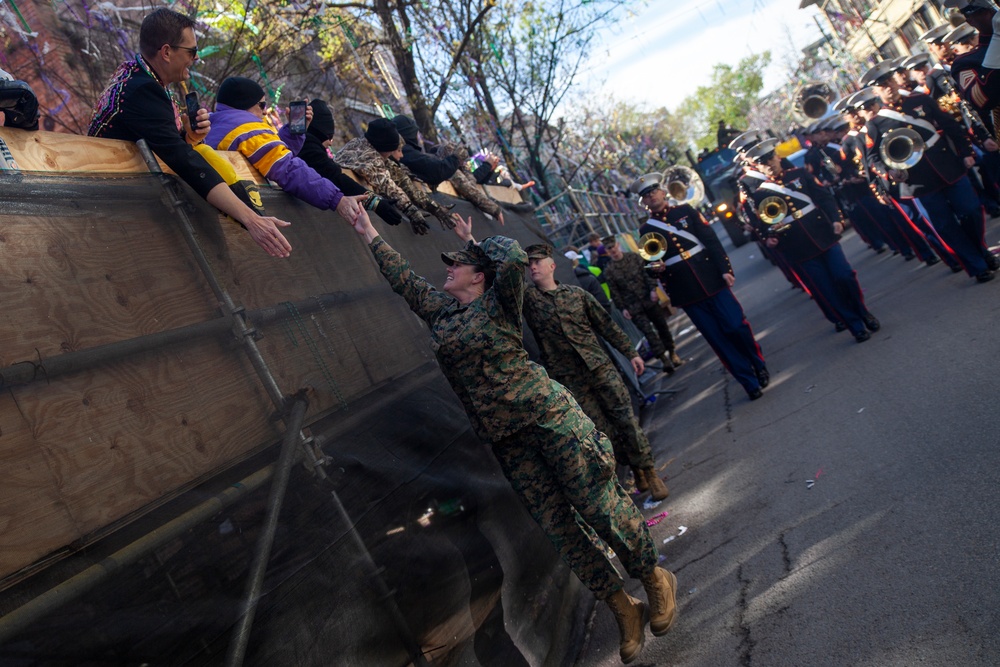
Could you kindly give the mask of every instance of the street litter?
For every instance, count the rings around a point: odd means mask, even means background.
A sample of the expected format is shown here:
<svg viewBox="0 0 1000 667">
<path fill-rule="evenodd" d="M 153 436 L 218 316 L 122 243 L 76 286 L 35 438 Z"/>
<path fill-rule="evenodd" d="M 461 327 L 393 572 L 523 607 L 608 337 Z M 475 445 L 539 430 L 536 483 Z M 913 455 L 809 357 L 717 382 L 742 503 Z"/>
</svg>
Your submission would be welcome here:
<svg viewBox="0 0 1000 667">
<path fill-rule="evenodd" d="M 813 488 L 814 484 L 815 484 L 815 480 L 811 479 L 807 480 L 806 481 L 806 488 L 809 489 Z"/>
<path fill-rule="evenodd" d="M 666 556 L 663 554 L 659 554 L 658 558 L 658 562 L 661 563 L 665 561 L 666 560 Z"/>
<path fill-rule="evenodd" d="M 664 518 L 669 514 L 665 511 L 647 520 L 646 523 L 647 527 L 652 527 L 662 522 Z"/>
<path fill-rule="evenodd" d="M 864 411 L 865 408 L 863 407 L 856 412 L 859 414 Z"/>
<path fill-rule="evenodd" d="M 669 543 L 669 542 L 674 540 L 677 537 L 675 536 L 669 536 L 663 540 L 663 544 Z"/>
<path fill-rule="evenodd" d="M 806 389 L 805 393 L 811 393 L 811 391 L 817 386 L 815 385 L 811 385 Z"/>
<path fill-rule="evenodd" d="M 685 526 L 679 526 L 678 531 L 679 529 L 679 536 L 684 534 L 687 530 L 687 527 Z"/>
<path fill-rule="evenodd" d="M 650 498 L 647 498 L 643 505 L 643 509 L 649 510 L 657 508 L 663 501 L 657 501 L 653 502 Z"/>
</svg>

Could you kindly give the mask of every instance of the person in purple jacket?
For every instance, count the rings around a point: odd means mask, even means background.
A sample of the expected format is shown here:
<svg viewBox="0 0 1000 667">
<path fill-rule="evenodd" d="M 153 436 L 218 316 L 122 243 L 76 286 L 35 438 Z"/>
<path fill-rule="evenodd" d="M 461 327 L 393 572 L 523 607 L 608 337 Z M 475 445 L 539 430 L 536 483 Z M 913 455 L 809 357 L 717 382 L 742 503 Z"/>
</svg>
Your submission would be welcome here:
<svg viewBox="0 0 1000 667">
<path fill-rule="evenodd" d="M 263 119 L 267 103 L 265 92 L 259 84 L 245 77 L 229 77 L 221 83 L 217 96 L 216 110 L 210 117 L 212 126 L 204 141 L 215 149 L 240 152 L 265 177 L 275 182 L 285 191 L 322 210 L 334 210 L 352 224 L 363 211 L 360 201 L 364 196 L 346 197 L 338 187 L 318 173 L 295 155 L 301 148 L 306 135 L 291 135 L 286 124 L 277 132 Z M 307 110 L 307 122 L 311 116 L 311 110 Z"/>
</svg>

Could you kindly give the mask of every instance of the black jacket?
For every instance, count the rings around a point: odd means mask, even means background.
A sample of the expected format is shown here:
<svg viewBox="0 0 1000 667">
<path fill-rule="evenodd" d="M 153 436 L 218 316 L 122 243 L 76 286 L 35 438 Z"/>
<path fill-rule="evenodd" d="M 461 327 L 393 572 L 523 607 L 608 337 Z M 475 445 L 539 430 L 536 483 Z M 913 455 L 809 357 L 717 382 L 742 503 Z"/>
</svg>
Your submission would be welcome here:
<svg viewBox="0 0 1000 667">
<path fill-rule="evenodd" d="M 799 263 L 817 256 L 837 243 L 839 239 L 833 229 L 833 222 L 841 222 L 839 209 L 832 195 L 817 183 L 812 175 L 804 169 L 795 168 L 784 172 L 778 181 L 768 181 L 762 184 L 753 192 L 754 206 L 758 209 L 764 198 L 776 196 L 785 202 L 788 212 L 786 220 L 790 225 L 782 231 L 775 232 L 773 228 L 762 226 L 760 232 L 763 237 L 772 237 L 778 239 L 776 248 L 790 263 Z M 770 185 L 776 185 L 794 195 L 774 190 Z"/>
<path fill-rule="evenodd" d="M 733 273 L 730 261 L 714 231 L 701 214 L 689 205 L 680 205 L 652 215 L 639 229 L 641 235 L 656 231 L 666 239 L 666 253 L 662 259 L 667 265 L 665 271 L 658 275 L 674 306 L 682 307 L 696 303 L 714 295 L 727 287 L 723 277 L 723 273 Z M 656 223 L 665 224 L 666 229 Z"/>
<path fill-rule="evenodd" d="M 323 143 L 333 137 L 335 128 L 333 116 L 327 104 L 321 100 L 313 100 L 310 104 L 313 108 L 313 119 L 308 128 L 303 145 L 297 156 L 315 171 L 338 187 L 345 196 L 355 196 L 367 194 L 368 190 L 345 173 L 340 166 L 332 159 Z M 402 222 L 401 214 L 392 200 L 384 198 L 374 210 L 388 224 L 397 225 Z"/>
<path fill-rule="evenodd" d="M 215 187 L 225 181 L 183 137 L 177 127 L 173 106 L 164 86 L 147 71 L 137 58 L 122 64 L 116 72 L 111 82 L 100 97 L 87 135 L 134 142 L 144 138 L 152 151 L 203 198 Z"/>
<path fill-rule="evenodd" d="M 907 179 L 900 184 L 900 196 L 904 198 L 915 198 L 938 191 L 954 183 L 968 172 L 961 158 L 974 155 L 969 134 L 953 117 L 943 111 L 933 99 L 924 94 L 911 94 L 903 98 L 896 109 L 882 109 L 877 116 L 867 123 L 866 158 L 869 165 L 886 174 L 887 169 L 879 152 L 884 134 L 894 128 L 907 127 L 916 130 L 926 143 L 933 142 L 925 151 L 919 162 L 908 170 Z M 920 123 L 892 118 L 887 114 L 902 114 Z M 925 127 L 923 123 L 929 123 L 931 128 Z M 944 136 L 939 135 L 938 130 L 943 131 Z"/>
<path fill-rule="evenodd" d="M 415 176 L 426 183 L 433 191 L 442 182 L 451 178 L 461 165 L 461 161 L 457 156 L 453 155 L 443 158 L 425 152 L 421 146 L 415 121 L 407 116 L 400 115 L 393 118 L 392 121 L 400 135 L 404 140 L 402 163 Z"/>
</svg>

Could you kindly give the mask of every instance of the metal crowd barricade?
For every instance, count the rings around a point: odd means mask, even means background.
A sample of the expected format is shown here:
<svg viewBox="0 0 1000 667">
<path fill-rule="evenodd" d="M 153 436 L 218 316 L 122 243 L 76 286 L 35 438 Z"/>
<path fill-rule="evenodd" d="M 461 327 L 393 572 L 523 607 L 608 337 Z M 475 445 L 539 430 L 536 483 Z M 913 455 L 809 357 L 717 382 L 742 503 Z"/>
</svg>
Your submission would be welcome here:
<svg viewBox="0 0 1000 667">
<path fill-rule="evenodd" d="M 536 207 L 536 214 L 545 232 L 557 247 L 572 245 L 579 247 L 586 245 L 588 235 L 594 231 L 603 236 L 624 233 L 632 233 L 646 217 L 637 200 L 623 197 L 613 193 L 598 192 L 573 188 L 569 188 Z"/>
</svg>

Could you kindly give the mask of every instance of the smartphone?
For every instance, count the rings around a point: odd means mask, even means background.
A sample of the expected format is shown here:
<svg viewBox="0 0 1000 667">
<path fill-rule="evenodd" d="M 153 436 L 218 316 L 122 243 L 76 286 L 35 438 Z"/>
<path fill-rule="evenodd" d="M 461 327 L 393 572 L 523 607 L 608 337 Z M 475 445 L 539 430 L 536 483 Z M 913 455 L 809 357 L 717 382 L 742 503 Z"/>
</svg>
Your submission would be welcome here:
<svg viewBox="0 0 1000 667">
<path fill-rule="evenodd" d="M 289 104 L 289 131 L 293 134 L 305 134 L 307 126 L 306 119 L 306 113 L 307 101 L 294 101 Z"/>
<path fill-rule="evenodd" d="M 197 117 L 200 107 L 197 92 L 190 92 L 185 97 L 186 111 L 192 132 L 196 132 L 198 125 Z"/>
</svg>

